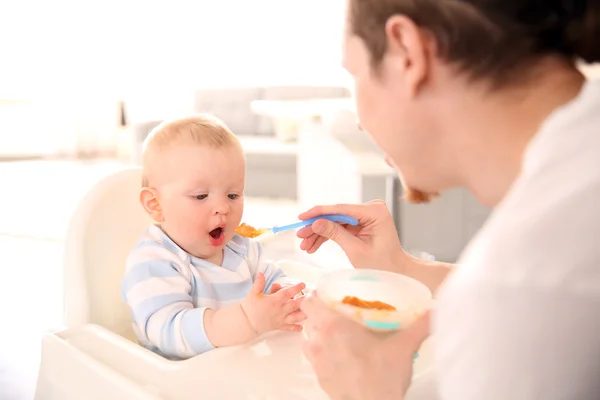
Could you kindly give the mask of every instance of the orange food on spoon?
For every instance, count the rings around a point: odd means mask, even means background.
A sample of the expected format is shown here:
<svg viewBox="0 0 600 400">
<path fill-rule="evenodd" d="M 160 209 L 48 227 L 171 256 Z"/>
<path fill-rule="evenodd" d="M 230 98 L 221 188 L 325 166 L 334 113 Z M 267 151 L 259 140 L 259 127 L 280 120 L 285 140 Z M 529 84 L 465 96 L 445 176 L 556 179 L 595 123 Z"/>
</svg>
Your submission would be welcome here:
<svg viewBox="0 0 600 400">
<path fill-rule="evenodd" d="M 379 301 L 369 301 L 361 299 L 357 297 L 351 296 L 347 296 L 343 298 L 342 303 L 350 305 L 356 307 L 366 309 L 370 309 L 390 311 L 395 311 L 396 307 L 386 303 Z"/>
<path fill-rule="evenodd" d="M 242 224 L 235 228 L 235 231 L 238 235 L 249 238 L 254 238 L 261 235 L 263 231 L 246 224 L 247 223 L 242 223 Z"/>
</svg>

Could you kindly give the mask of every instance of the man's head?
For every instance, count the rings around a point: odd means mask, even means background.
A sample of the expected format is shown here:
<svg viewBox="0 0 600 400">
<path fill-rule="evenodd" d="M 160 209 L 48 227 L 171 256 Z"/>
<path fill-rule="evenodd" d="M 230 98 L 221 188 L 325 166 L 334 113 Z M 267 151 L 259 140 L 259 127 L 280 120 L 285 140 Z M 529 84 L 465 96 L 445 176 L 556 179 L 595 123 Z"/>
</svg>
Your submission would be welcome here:
<svg viewBox="0 0 600 400">
<path fill-rule="evenodd" d="M 344 65 L 354 78 L 357 109 L 360 123 L 398 168 L 410 199 L 426 202 L 430 195 L 459 184 L 453 169 L 459 158 L 472 148 L 469 137 L 460 137 L 467 129 L 476 107 L 474 99 L 482 98 L 492 105 L 497 99 L 487 94 L 509 88 L 527 88 L 545 65 L 573 67 L 575 57 L 591 62 L 600 61 L 600 2 L 518 0 L 347 0 L 347 24 L 344 45 Z M 449 154 L 448 150 L 458 142 L 463 150 Z M 449 132 L 447 121 L 452 121 L 453 130 Z"/>
<path fill-rule="evenodd" d="M 141 204 L 151 217 L 179 246 L 192 255 L 209 260 L 219 255 L 223 247 L 233 237 L 235 228 L 239 225 L 243 211 L 243 195 L 245 183 L 245 157 L 239 141 L 227 127 L 218 119 L 207 115 L 199 115 L 163 122 L 151 132 L 144 143 L 142 159 L 143 178 L 140 199 Z"/>
</svg>

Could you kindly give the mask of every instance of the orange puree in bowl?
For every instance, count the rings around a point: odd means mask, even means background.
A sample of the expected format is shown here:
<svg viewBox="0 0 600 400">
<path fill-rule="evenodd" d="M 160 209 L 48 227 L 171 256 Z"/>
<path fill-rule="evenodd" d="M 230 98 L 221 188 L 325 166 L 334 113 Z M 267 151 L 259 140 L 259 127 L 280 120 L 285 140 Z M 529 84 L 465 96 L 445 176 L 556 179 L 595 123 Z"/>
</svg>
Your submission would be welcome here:
<svg viewBox="0 0 600 400">
<path fill-rule="evenodd" d="M 356 307 L 366 309 L 382 310 L 389 311 L 395 311 L 396 307 L 380 301 L 369 301 L 361 299 L 357 297 L 351 296 L 347 296 L 343 298 L 342 303 L 350 305 Z"/>
</svg>

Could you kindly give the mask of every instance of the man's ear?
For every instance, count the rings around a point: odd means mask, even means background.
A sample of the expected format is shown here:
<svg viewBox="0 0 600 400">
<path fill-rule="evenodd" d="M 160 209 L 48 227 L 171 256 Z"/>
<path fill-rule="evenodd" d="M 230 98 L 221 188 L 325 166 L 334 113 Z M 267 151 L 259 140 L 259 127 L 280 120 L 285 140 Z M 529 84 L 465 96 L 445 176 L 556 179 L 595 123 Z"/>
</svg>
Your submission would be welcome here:
<svg viewBox="0 0 600 400">
<path fill-rule="evenodd" d="M 152 219 L 156 222 L 162 222 L 164 219 L 162 209 L 158 197 L 158 192 L 153 188 L 147 187 L 143 187 L 140 192 L 140 202 L 143 207 Z"/>
<path fill-rule="evenodd" d="M 414 21 L 403 15 L 394 15 L 387 20 L 385 28 L 386 36 L 388 44 L 387 55 L 387 60 L 396 75 L 404 77 L 403 81 L 406 90 L 410 97 L 416 96 L 422 85 L 428 77 L 428 71 L 430 67 L 429 47 L 431 46 L 431 39 L 421 31 Z"/>
</svg>

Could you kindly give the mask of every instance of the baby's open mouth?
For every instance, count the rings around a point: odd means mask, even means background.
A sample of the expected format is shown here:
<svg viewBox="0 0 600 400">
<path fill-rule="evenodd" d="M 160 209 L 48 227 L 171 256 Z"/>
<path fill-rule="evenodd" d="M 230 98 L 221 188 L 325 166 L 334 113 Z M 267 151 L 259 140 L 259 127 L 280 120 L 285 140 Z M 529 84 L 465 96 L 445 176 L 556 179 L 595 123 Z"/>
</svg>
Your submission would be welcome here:
<svg viewBox="0 0 600 400">
<path fill-rule="evenodd" d="M 218 227 L 209 232 L 209 234 L 212 238 L 217 239 L 221 236 L 223 232 L 223 228 L 219 227 Z"/>
</svg>

